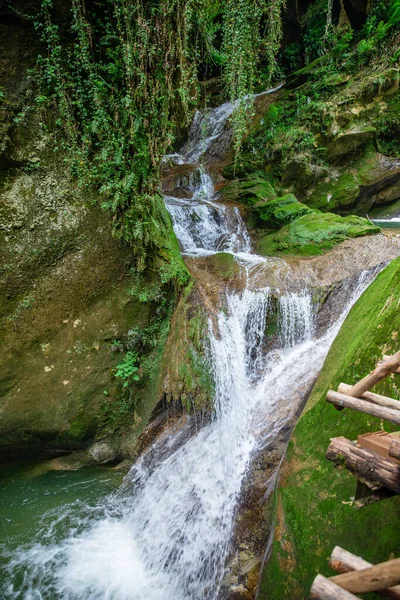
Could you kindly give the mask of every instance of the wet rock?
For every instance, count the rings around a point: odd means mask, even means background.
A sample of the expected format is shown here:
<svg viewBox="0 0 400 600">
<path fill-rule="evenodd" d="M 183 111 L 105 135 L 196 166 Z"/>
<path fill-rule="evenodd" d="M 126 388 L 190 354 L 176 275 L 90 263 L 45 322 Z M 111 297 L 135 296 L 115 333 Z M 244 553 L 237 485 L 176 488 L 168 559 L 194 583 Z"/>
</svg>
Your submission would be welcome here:
<svg viewBox="0 0 400 600">
<path fill-rule="evenodd" d="M 88 450 L 88 455 L 92 458 L 95 463 L 102 464 L 111 462 L 116 459 L 116 453 L 109 443 L 102 441 L 94 443 Z"/>
<path fill-rule="evenodd" d="M 229 590 L 229 600 L 253 600 L 253 597 L 247 589 L 242 585 L 237 585 L 239 586 L 232 586 Z"/>
</svg>

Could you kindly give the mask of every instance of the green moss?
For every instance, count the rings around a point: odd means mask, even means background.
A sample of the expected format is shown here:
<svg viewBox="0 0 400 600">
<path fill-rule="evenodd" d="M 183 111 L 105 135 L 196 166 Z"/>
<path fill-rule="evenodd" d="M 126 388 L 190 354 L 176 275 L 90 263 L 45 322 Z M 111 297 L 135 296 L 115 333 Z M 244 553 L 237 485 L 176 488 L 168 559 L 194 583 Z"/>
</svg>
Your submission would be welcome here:
<svg viewBox="0 0 400 600">
<path fill-rule="evenodd" d="M 335 389 L 342 381 L 353 384 L 373 369 L 383 353 L 391 354 L 398 350 L 400 330 L 400 259 L 396 259 L 378 276 L 352 309 L 333 344 L 301 418 L 294 431 L 285 461 L 276 500 L 277 525 L 273 544 L 272 557 L 263 575 L 260 600 L 308 599 L 311 583 L 318 571 L 327 576 L 333 575 L 328 566 L 328 558 L 334 546 L 338 545 L 373 563 L 380 562 L 400 553 L 400 543 L 396 524 L 400 516 L 400 500 L 399 496 L 359 509 L 350 504 L 355 492 L 356 480 L 347 470 L 337 470 L 325 457 L 330 438 L 340 435 L 352 440 L 362 433 L 380 430 L 392 431 L 394 426 L 372 417 L 349 410 L 339 412 L 325 400 L 328 389 Z M 400 399 L 400 376 L 394 375 L 375 387 L 377 392 Z"/>
<path fill-rule="evenodd" d="M 273 229 L 278 229 L 283 226 L 288 224 L 304 215 L 312 213 L 312 210 L 305 205 L 299 202 L 293 194 L 288 194 L 282 197 L 274 199 L 257 207 L 255 211 L 259 218 L 267 223 L 267 226 Z"/>
<path fill-rule="evenodd" d="M 332 180 L 318 184 L 310 197 L 307 201 L 307 205 L 313 208 L 324 210 L 340 210 L 341 207 L 353 204 L 359 194 L 360 184 L 358 174 L 350 172 L 346 172 L 340 176 L 336 180 Z"/>
<path fill-rule="evenodd" d="M 322 254 L 345 239 L 378 233 L 380 229 L 361 217 L 342 217 L 329 213 L 322 213 L 318 211 L 309 211 L 308 213 L 283 227 L 276 233 L 268 234 L 259 239 L 256 251 L 265 256 L 276 254 L 316 255 Z"/>
<path fill-rule="evenodd" d="M 221 199 L 224 201 L 237 201 L 249 206 L 253 206 L 259 203 L 276 197 L 276 192 L 272 184 L 262 176 L 255 174 L 242 179 L 235 179 L 227 183 L 221 191 Z"/>
<path fill-rule="evenodd" d="M 84 411 L 80 411 L 82 412 L 77 413 L 70 422 L 68 430 L 66 433 L 66 437 L 72 437 L 74 441 L 86 443 L 93 438 L 96 432 L 97 426 L 96 421 L 93 416 Z"/>
</svg>

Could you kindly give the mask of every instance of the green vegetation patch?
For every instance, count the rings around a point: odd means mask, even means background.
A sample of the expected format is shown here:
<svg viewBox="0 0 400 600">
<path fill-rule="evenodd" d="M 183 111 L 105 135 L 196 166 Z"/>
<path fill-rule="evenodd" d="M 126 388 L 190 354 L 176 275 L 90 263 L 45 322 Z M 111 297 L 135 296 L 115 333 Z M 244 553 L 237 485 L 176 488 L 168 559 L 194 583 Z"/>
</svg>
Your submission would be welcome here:
<svg viewBox="0 0 400 600">
<path fill-rule="evenodd" d="M 380 228 L 372 224 L 367 220 L 357 216 L 343 217 L 329 213 L 323 213 L 309 210 L 309 212 L 291 222 L 276 233 L 270 233 L 260 238 L 256 251 L 263 255 L 284 254 L 291 254 L 308 256 L 322 254 L 347 238 L 351 238 L 380 233 Z"/>
<path fill-rule="evenodd" d="M 288 450 L 276 499 L 276 526 L 271 559 L 263 575 L 260 599 L 276 600 L 308 598 L 311 583 L 318 572 L 326 576 L 334 575 L 328 566 L 328 559 L 334 546 L 338 545 L 375 564 L 400 554 L 400 542 L 397 525 L 400 517 L 400 497 L 396 497 L 359 509 L 354 508 L 352 501 L 357 481 L 347 470 L 338 470 L 324 457 L 331 437 L 342 436 L 354 441 L 359 434 L 384 429 L 389 432 L 396 427 L 378 419 L 349 410 L 339 412 L 325 400 L 328 389 L 336 389 L 340 382 L 354 384 L 373 369 L 382 355 L 396 352 L 399 348 L 400 320 L 400 259 L 396 259 L 378 276 L 353 307 L 333 344 L 301 418 L 294 431 Z M 374 388 L 378 392 L 400 400 L 400 375 L 392 375 Z"/>
<path fill-rule="evenodd" d="M 311 214 L 313 211 L 304 204 L 299 202 L 293 194 L 288 194 L 286 195 L 272 200 L 257 207 L 256 212 L 260 219 L 267 222 L 268 226 L 273 229 L 277 229 L 307 214 Z"/>
<path fill-rule="evenodd" d="M 243 179 L 234 179 L 225 185 L 221 192 L 221 199 L 224 201 L 237 201 L 250 206 L 254 206 L 269 199 L 276 198 L 276 192 L 272 184 L 263 177 L 257 174 L 253 174 Z"/>
</svg>

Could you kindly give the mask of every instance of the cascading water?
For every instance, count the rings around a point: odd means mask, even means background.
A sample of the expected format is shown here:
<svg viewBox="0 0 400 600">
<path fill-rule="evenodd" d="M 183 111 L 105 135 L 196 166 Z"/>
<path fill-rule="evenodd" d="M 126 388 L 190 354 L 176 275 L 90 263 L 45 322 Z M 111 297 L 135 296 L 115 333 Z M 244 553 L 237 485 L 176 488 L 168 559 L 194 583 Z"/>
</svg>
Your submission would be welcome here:
<svg viewBox="0 0 400 600">
<path fill-rule="evenodd" d="M 240 292 L 227 292 L 224 310 L 209 325 L 210 360 L 215 379 L 215 418 L 181 445 L 171 444 L 171 451 L 166 453 L 156 440 L 151 449 L 154 459 L 148 462 L 143 455 L 132 468 L 120 490 L 98 506 L 67 505 L 58 515 L 44 516 L 31 544 L 5 556 L 6 565 L 0 586 L 1 596 L 8 600 L 217 600 L 225 574 L 236 508 L 242 482 L 254 453 L 273 432 L 279 419 L 278 408 L 291 410 L 291 395 L 297 386 L 311 381 L 317 373 L 345 315 L 319 339 L 315 339 L 315 317 L 311 295 L 306 291 L 281 296 L 279 304 L 281 348 L 266 354 L 264 350 L 266 317 L 274 308 L 269 288 L 253 289 L 251 285 L 254 264 L 260 260 L 242 253 L 250 253 L 250 240 L 237 210 L 235 222 L 215 200 L 208 176 L 201 174 L 193 199 L 187 202 L 166 199 L 180 243 L 186 253 L 214 253 L 222 249 L 240 253 L 242 268 L 246 270 L 248 286 Z M 374 275 L 364 275 L 357 289 L 348 300 L 346 312 Z"/>
<path fill-rule="evenodd" d="M 66 507 L 48 532 L 41 530 L 35 543 L 11 557 L 7 573 L 8 583 L 2 591 L 5 598 L 26 600 L 59 598 L 65 600 L 185 600 L 216 599 L 225 573 L 225 562 L 228 554 L 235 509 L 242 482 L 252 454 L 263 442 L 268 422 L 273 426 L 277 401 L 290 403 L 291 395 L 298 386 L 313 380 L 345 315 L 319 341 L 308 337 L 313 328 L 299 327 L 297 345 L 263 357 L 262 350 L 266 313 L 269 309 L 269 294 L 267 289 L 245 291 L 226 295 L 227 310 L 218 314 L 218 326 L 215 334 L 210 323 L 210 342 L 216 390 L 216 414 L 214 420 L 157 465 L 146 466 L 141 459 L 134 465 L 121 490 L 100 507 Z M 298 329 L 300 306 L 305 311 L 300 322 L 313 322 L 311 299 L 289 294 L 283 301 L 287 308 L 286 327 Z M 363 278 L 352 300 L 360 294 L 370 277 Z"/>
<path fill-rule="evenodd" d="M 175 232 L 179 240 L 184 254 L 193 256 L 213 254 L 220 251 L 234 253 L 240 252 L 249 253 L 251 245 L 250 239 L 238 209 L 224 206 L 215 202 L 214 186 L 211 177 L 199 168 L 197 181 L 189 183 L 189 188 L 193 193 L 192 200 L 174 198 L 170 196 L 165 197 L 167 207 L 171 215 Z"/>
<path fill-rule="evenodd" d="M 307 293 L 302 294 L 287 294 L 279 298 L 279 319 L 282 347 L 289 349 L 300 343 L 305 339 L 314 339 L 315 321 L 311 295 Z"/>
</svg>

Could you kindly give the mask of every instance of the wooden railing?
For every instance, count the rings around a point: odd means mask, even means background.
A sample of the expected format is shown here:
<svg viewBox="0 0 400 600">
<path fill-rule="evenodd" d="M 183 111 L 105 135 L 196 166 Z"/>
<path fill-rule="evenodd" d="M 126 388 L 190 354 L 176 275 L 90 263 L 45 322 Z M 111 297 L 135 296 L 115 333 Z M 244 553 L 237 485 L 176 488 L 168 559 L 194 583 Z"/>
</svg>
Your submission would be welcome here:
<svg viewBox="0 0 400 600">
<path fill-rule="evenodd" d="M 357 476 L 358 480 L 356 495 L 356 505 L 360 507 L 375 501 L 389 497 L 395 494 L 400 494 L 400 437 L 395 438 L 393 434 L 382 433 L 386 436 L 387 449 L 384 454 L 365 447 L 364 436 L 359 436 L 359 443 L 348 440 L 343 437 L 332 438 L 326 456 L 331 461 L 340 467 L 344 467 Z M 333 403 L 338 410 L 347 408 L 374 416 L 400 425 L 400 401 L 369 391 L 372 387 L 391 374 L 400 372 L 400 351 L 392 356 L 384 356 L 384 360 L 379 363 L 374 371 L 353 386 L 343 383 L 339 384 L 338 391 L 330 390 L 327 395 L 327 401 Z M 370 435 L 377 440 L 381 432 Z M 365 486 L 369 487 L 370 493 L 365 491 Z"/>
<path fill-rule="evenodd" d="M 359 435 L 359 444 L 342 437 L 332 438 L 326 456 L 330 460 L 340 467 L 345 467 L 357 476 L 356 505 L 359 492 L 359 506 L 400 493 L 400 438 L 384 432 Z M 374 592 L 393 600 L 400 600 L 400 558 L 374 565 L 339 547 L 334 547 L 329 563 L 331 568 L 340 574 L 329 578 L 319 575 L 314 579 L 309 598 L 316 600 L 357 600 L 359 594 Z M 348 408 L 386 420 L 400 425 L 400 401 L 377 394 L 370 391 L 375 385 L 393 373 L 400 374 L 400 351 L 392 356 L 384 356 L 382 361 L 377 365 L 376 369 L 353 386 L 341 383 L 336 391 L 330 390 L 327 395 L 327 401 L 333 403 L 338 410 Z M 374 441 L 365 442 L 366 436 L 375 436 Z M 369 443 L 369 448 L 363 447 Z M 381 444 L 384 436 L 385 443 Z"/>
<path fill-rule="evenodd" d="M 341 574 L 328 578 L 318 574 L 314 581 L 310 593 L 310 598 L 316 600 L 356 600 L 359 594 L 370 592 L 376 592 L 382 596 L 394 600 L 400 600 L 400 563 L 400 558 L 374 565 L 339 547 L 335 547 L 331 555 L 329 563 L 330 567 Z"/>
<path fill-rule="evenodd" d="M 371 388 L 391 374 L 400 372 L 400 351 L 392 356 L 385 356 L 383 361 L 379 363 L 375 370 L 369 374 L 359 382 L 353 386 L 342 383 L 339 386 L 337 391 L 330 390 L 327 394 L 327 401 L 333 404 L 340 410 L 345 408 L 349 408 L 364 413 L 392 422 L 396 424 L 400 424 L 400 401 L 377 394 L 369 391 Z"/>
</svg>

